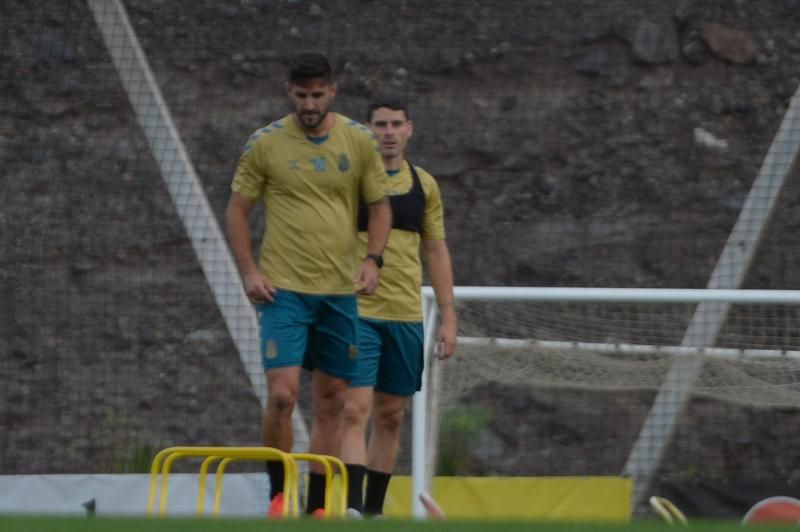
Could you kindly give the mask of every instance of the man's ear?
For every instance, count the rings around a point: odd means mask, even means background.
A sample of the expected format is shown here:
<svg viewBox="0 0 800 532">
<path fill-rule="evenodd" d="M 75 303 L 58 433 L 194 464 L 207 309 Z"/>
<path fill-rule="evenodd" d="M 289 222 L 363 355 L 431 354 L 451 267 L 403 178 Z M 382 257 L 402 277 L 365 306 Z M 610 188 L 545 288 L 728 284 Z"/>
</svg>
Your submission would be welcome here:
<svg viewBox="0 0 800 532">
<path fill-rule="evenodd" d="M 338 90 L 338 83 L 336 82 L 334 82 L 330 84 L 330 89 L 333 95 L 335 96 Z"/>
<path fill-rule="evenodd" d="M 408 138 L 411 138 L 413 135 L 413 122 L 410 120 L 408 120 L 407 123 L 409 127 L 409 133 Z"/>
</svg>

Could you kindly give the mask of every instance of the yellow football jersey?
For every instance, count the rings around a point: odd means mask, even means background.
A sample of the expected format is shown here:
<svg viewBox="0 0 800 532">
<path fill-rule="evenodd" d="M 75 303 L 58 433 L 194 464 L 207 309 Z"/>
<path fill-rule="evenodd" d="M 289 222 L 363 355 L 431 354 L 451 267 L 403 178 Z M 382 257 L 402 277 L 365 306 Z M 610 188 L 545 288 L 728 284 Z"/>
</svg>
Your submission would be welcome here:
<svg viewBox="0 0 800 532">
<path fill-rule="evenodd" d="M 420 240 L 444 240 L 445 236 L 443 207 L 438 184 L 428 172 L 415 165 L 421 183 L 425 198 L 424 212 L 421 235 L 413 231 L 392 228 L 384 253 L 384 266 L 381 270 L 378 289 L 372 296 L 359 296 L 359 316 L 396 321 L 422 321 L 421 297 L 422 267 L 420 257 Z M 390 196 L 408 194 L 413 187 L 413 180 L 408 163 L 404 162 L 399 172 L 388 177 Z M 367 233 L 359 232 L 359 256 L 366 255 Z"/>
<path fill-rule="evenodd" d="M 387 176 L 374 137 L 366 126 L 337 113 L 334 125 L 323 141 L 308 138 L 289 115 L 253 133 L 241 155 L 232 185 L 233 190 L 252 200 L 263 199 L 265 210 L 265 230 L 260 251 L 259 266 L 263 273 L 271 279 L 276 287 L 303 293 L 322 294 L 348 294 L 356 291 L 353 281 L 359 261 L 356 243 L 356 221 L 359 197 L 370 203 L 378 201 L 388 194 Z"/>
</svg>

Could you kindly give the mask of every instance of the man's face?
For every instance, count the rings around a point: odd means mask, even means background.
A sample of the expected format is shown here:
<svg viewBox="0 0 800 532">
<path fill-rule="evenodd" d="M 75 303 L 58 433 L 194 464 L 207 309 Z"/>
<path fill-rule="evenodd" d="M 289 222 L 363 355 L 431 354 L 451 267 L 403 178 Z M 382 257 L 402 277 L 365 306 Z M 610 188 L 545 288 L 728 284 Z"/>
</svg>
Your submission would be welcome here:
<svg viewBox="0 0 800 532">
<path fill-rule="evenodd" d="M 401 110 L 393 110 L 385 107 L 381 107 L 373 111 L 369 126 L 377 138 L 381 152 L 384 157 L 392 157 L 403 156 L 408 141 L 411 137 L 413 132 L 413 125 L 406 117 L 405 112 Z"/>
<path fill-rule="evenodd" d="M 294 110 L 301 124 L 308 130 L 313 131 L 322 123 L 328 112 L 337 90 L 337 83 L 329 83 L 322 79 L 313 79 L 306 81 L 286 84 L 286 89 Z"/>
</svg>

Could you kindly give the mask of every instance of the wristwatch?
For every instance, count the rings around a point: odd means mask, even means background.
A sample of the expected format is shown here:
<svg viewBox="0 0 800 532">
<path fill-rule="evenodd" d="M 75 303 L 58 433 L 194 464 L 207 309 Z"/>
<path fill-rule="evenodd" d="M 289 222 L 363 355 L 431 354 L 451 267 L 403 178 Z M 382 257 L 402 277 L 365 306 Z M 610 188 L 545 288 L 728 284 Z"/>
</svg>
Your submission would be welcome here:
<svg viewBox="0 0 800 532">
<path fill-rule="evenodd" d="M 374 254 L 371 253 L 367 254 L 364 260 L 370 259 L 373 260 L 379 269 L 383 267 L 384 261 L 382 255 Z"/>
</svg>

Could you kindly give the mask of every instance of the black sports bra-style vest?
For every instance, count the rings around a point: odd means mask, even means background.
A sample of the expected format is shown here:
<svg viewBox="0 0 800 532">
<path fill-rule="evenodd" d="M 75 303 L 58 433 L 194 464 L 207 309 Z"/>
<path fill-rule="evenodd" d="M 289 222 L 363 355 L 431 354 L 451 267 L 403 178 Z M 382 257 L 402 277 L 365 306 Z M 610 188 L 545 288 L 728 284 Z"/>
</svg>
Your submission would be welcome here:
<svg viewBox="0 0 800 532">
<path fill-rule="evenodd" d="M 392 212 L 392 228 L 416 232 L 422 235 L 425 209 L 425 197 L 419 176 L 413 164 L 408 163 L 412 178 L 412 187 L 406 194 L 389 196 Z M 359 205 L 358 220 L 358 231 L 367 231 L 367 227 L 369 215 L 368 208 L 362 198 Z"/>
</svg>

